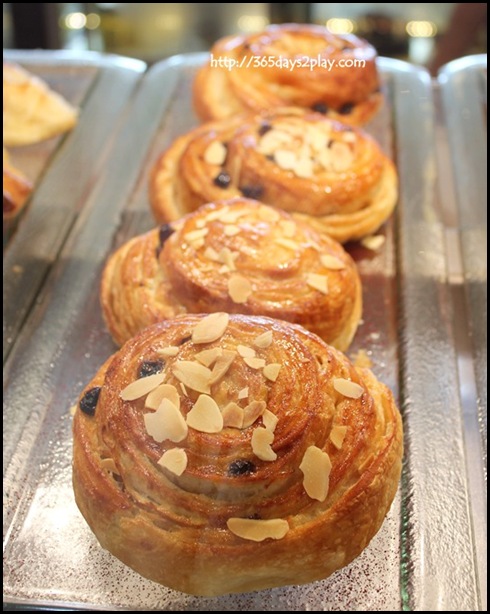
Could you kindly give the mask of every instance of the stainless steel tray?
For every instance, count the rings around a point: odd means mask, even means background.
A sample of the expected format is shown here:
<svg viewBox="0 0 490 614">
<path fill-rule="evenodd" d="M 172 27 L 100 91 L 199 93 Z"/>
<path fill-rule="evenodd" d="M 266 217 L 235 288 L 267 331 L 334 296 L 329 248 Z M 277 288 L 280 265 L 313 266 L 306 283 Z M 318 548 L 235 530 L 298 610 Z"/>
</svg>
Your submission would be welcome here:
<svg viewBox="0 0 490 614">
<path fill-rule="evenodd" d="M 142 61 L 112 55 L 103 55 L 95 52 L 73 53 L 66 51 L 33 51 L 3 50 L 4 60 L 16 62 L 43 79 L 55 90 L 81 109 L 78 125 L 70 133 L 30 146 L 8 148 L 13 161 L 35 184 L 34 193 L 18 218 L 4 226 L 4 294 L 3 355 L 5 360 L 51 266 L 56 259 L 66 237 L 78 216 L 84 209 L 87 195 L 96 179 L 104 170 L 104 165 L 131 95 L 146 66 Z"/>
<path fill-rule="evenodd" d="M 369 353 L 375 373 L 394 390 L 404 416 L 406 453 L 401 487 L 383 527 L 365 552 L 351 565 L 323 582 L 213 599 L 195 598 L 163 588 L 142 578 L 102 550 L 76 508 L 71 487 L 71 418 L 69 410 L 86 382 L 115 348 L 102 322 L 98 294 L 101 269 L 110 251 L 129 238 L 154 226 L 147 199 L 148 171 L 159 152 L 176 136 L 197 123 L 189 96 L 192 79 L 205 54 L 190 54 L 154 65 L 145 75 L 127 118 L 84 205 L 84 213 L 74 223 L 4 366 L 4 599 L 8 604 L 115 610 L 364 610 L 486 610 L 486 590 L 480 530 L 487 527 L 477 489 L 484 490 L 482 470 L 484 463 L 478 419 L 487 407 L 463 403 L 459 347 L 455 344 L 454 285 L 448 264 L 448 224 L 436 178 L 442 155 L 436 137 L 439 125 L 445 126 L 445 114 L 436 107 L 439 94 L 425 71 L 395 60 L 380 61 L 389 104 L 368 128 L 395 159 L 400 173 L 400 202 L 395 216 L 385 227 L 386 243 L 377 254 L 354 244 L 349 247 L 360 268 L 364 287 L 365 317 L 349 354 L 363 348 Z M 477 462 L 477 473 L 469 480 L 471 463 Z M 468 425 L 477 430 L 468 440 Z"/>
</svg>

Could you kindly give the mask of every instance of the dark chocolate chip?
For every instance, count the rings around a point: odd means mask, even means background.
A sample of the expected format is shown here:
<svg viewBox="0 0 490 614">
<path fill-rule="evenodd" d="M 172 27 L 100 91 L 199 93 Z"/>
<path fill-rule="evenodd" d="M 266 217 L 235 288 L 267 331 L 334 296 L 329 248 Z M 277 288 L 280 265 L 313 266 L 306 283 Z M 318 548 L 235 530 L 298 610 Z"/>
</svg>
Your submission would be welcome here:
<svg viewBox="0 0 490 614">
<path fill-rule="evenodd" d="M 159 229 L 159 244 L 156 250 L 156 258 L 158 258 L 165 242 L 175 231 L 170 224 L 162 224 Z"/>
<path fill-rule="evenodd" d="M 142 363 L 139 369 L 138 374 L 138 378 L 141 378 L 160 373 L 163 369 L 166 363 L 162 360 L 157 360 L 155 361 L 147 361 Z"/>
<path fill-rule="evenodd" d="M 92 416 L 95 414 L 96 407 L 101 389 L 101 387 L 94 387 L 86 392 L 80 401 L 79 404 L 80 409 L 87 415 Z"/>
<path fill-rule="evenodd" d="M 272 129 L 272 125 L 266 122 L 262 122 L 260 126 L 258 132 L 259 135 L 262 136 L 264 135 Z"/>
<path fill-rule="evenodd" d="M 237 459 L 239 460 L 234 461 L 229 465 L 228 470 L 228 475 L 232 476 L 247 475 L 252 473 L 256 471 L 256 466 L 250 461 L 241 459 Z"/>
<path fill-rule="evenodd" d="M 311 107 L 313 111 L 323 114 L 327 114 L 328 110 L 328 105 L 322 102 L 317 102 L 319 103 L 316 103 Z"/>
<path fill-rule="evenodd" d="M 244 186 L 239 188 L 244 197 L 258 200 L 263 195 L 264 189 L 262 186 Z"/>
<path fill-rule="evenodd" d="M 345 104 L 341 106 L 338 110 L 338 113 L 342 115 L 346 115 L 352 112 L 353 109 L 355 105 L 353 104 L 355 103 L 345 103 Z"/>
<path fill-rule="evenodd" d="M 230 183 L 231 183 L 231 179 L 230 175 L 226 172 L 222 171 L 214 178 L 213 183 L 217 186 L 224 189 L 228 187 L 229 187 Z"/>
</svg>

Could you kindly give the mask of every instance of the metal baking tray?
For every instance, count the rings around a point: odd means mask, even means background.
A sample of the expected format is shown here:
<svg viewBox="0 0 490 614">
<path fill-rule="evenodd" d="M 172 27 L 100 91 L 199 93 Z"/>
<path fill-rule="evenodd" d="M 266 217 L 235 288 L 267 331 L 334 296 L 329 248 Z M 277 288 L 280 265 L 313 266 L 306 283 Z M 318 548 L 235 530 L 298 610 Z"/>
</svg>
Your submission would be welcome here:
<svg viewBox="0 0 490 614">
<path fill-rule="evenodd" d="M 487 527 L 477 489 L 484 491 L 480 417 L 487 409 L 464 398 L 459 348 L 455 342 L 454 282 L 449 263 L 447 216 L 440 195 L 441 148 L 436 137 L 440 124 L 447 132 L 445 111 L 436 105 L 440 92 L 425 71 L 403 62 L 381 58 L 380 63 L 388 103 L 368 129 L 396 161 L 400 179 L 400 201 L 394 217 L 381 229 L 387 240 L 377 253 L 353 243 L 348 247 L 358 264 L 363 280 L 364 318 L 348 355 L 363 349 L 370 355 L 376 375 L 393 389 L 404 417 L 406 447 L 403 474 L 398 494 L 381 529 L 367 549 L 353 563 L 326 580 L 312 584 L 216 598 L 190 597 L 147 581 L 102 550 L 75 506 L 71 484 L 71 416 L 69 410 L 83 387 L 107 357 L 116 349 L 103 325 L 98 294 L 101 270 L 110 252 L 131 237 L 154 226 L 148 203 L 148 173 L 159 152 L 177 136 L 198 123 L 191 106 L 191 83 L 197 67 L 206 59 L 205 53 L 175 57 L 152 66 L 143 79 L 125 122 L 86 201 L 83 216 L 77 219 L 47 277 L 4 368 L 4 601 L 11 607 L 57 607 L 104 610 L 245 610 L 249 611 L 354 610 L 486 610 L 486 590 L 480 529 Z M 453 174 L 451 163 L 444 170 Z M 468 427 L 477 431 L 469 437 Z"/>
<path fill-rule="evenodd" d="M 12 161 L 35 184 L 34 192 L 25 207 L 17 218 L 4 224 L 4 294 L 3 355 L 5 360 L 45 278 L 58 255 L 65 239 L 77 218 L 83 211 L 87 195 L 98 175 L 104 171 L 104 164 L 132 93 L 146 67 L 144 62 L 115 55 L 105 55 L 93 52 L 3 50 L 3 60 L 17 63 L 44 80 L 55 90 L 80 109 L 80 116 L 76 127 L 68 133 L 33 145 L 8 148 Z"/>
</svg>

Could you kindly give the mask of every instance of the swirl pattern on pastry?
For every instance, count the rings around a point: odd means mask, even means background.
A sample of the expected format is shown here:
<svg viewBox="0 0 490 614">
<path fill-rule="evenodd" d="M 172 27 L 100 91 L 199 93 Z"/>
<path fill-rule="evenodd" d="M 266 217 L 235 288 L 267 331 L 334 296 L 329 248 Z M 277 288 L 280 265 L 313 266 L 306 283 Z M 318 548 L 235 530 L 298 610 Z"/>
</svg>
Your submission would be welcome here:
<svg viewBox="0 0 490 614">
<path fill-rule="evenodd" d="M 379 529 L 395 495 L 401 471 L 402 423 L 391 392 L 369 370 L 355 368 L 343 354 L 300 326 L 264 317 L 220 314 L 186 315 L 151 326 L 127 343 L 107 361 L 80 395 L 74 418 L 73 484 L 77 505 L 102 546 L 145 577 L 172 588 L 195 595 L 215 595 L 306 583 L 324 578 L 356 558 Z"/>
<path fill-rule="evenodd" d="M 341 242 L 358 239 L 376 231 L 391 215 L 397 200 L 397 175 L 393 164 L 372 137 L 358 129 L 349 127 L 316 113 L 291 108 L 279 110 L 267 116 L 259 115 L 211 122 L 194 129 L 178 138 L 157 160 L 152 169 L 149 188 L 151 206 L 156 220 L 161 223 L 177 219 L 201 205 L 218 199 L 242 196 L 253 198 L 298 215 Z"/>
<path fill-rule="evenodd" d="M 339 243 L 284 212 L 249 199 L 244 198 L 207 204 L 175 223 L 175 228 L 164 226 L 132 239 L 116 251 L 107 262 L 102 275 L 101 300 L 105 321 L 115 341 L 121 344 L 146 326 L 182 313 L 211 313 L 219 311 L 270 316 L 302 324 L 339 349 L 346 350 L 355 334 L 362 312 L 362 292 L 360 279 L 355 263 Z"/>
<path fill-rule="evenodd" d="M 363 125 L 377 112 L 383 100 L 376 63 L 376 51 L 368 42 L 352 35 L 338 35 L 330 33 L 325 27 L 314 25 L 283 24 L 270 26 L 260 33 L 230 36 L 219 40 L 212 46 L 210 60 L 198 71 L 194 84 L 193 95 L 196 111 L 202 120 L 219 119 L 249 112 L 259 112 L 283 106 L 294 106 L 321 111 L 332 117 L 353 125 Z"/>
</svg>

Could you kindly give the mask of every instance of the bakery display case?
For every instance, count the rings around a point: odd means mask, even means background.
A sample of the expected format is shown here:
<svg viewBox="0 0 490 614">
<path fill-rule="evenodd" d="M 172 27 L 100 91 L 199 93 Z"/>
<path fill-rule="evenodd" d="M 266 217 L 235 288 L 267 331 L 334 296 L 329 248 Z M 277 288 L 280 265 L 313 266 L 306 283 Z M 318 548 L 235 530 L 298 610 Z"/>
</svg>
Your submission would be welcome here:
<svg viewBox="0 0 490 614">
<path fill-rule="evenodd" d="M 395 59 L 379 58 L 378 62 L 386 103 L 366 128 L 396 165 L 399 177 L 399 200 L 393 214 L 376 235 L 384 237 L 374 249 L 355 241 L 345 246 L 359 268 L 363 289 L 363 320 L 347 353 L 353 360 L 363 355 L 378 378 L 392 389 L 403 418 L 405 448 L 402 477 L 394 502 L 379 532 L 360 556 L 325 581 L 218 597 L 195 597 L 154 584 L 122 564 L 100 546 L 76 507 L 72 486 L 72 408 L 86 384 L 117 347 L 104 324 L 99 295 L 100 278 L 109 255 L 131 238 L 154 228 L 148 194 L 151 169 L 164 149 L 199 123 L 192 104 L 191 86 L 197 71 L 207 59 L 205 52 L 175 56 L 146 68 L 141 62 L 110 56 L 7 51 L 4 56 L 48 78 L 81 108 L 79 124 L 71 134 L 29 152 L 14 152 L 16 162 L 33 176 L 34 194 L 4 246 L 4 607 L 116 610 L 448 610 L 486 610 L 486 298 L 486 57 L 474 56 L 451 63 L 433 81 L 425 70 Z"/>
</svg>

